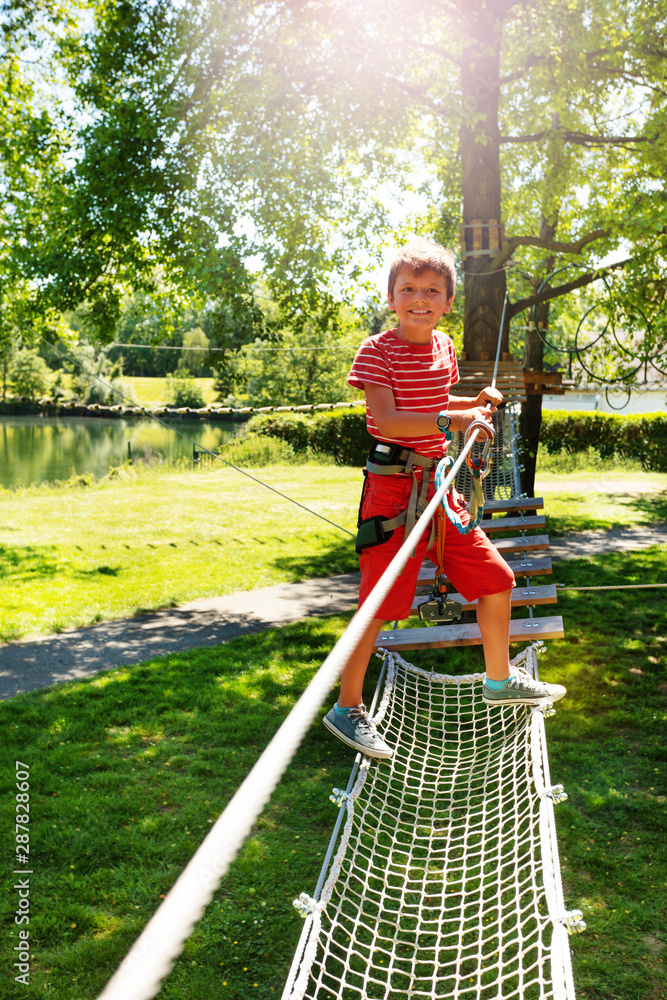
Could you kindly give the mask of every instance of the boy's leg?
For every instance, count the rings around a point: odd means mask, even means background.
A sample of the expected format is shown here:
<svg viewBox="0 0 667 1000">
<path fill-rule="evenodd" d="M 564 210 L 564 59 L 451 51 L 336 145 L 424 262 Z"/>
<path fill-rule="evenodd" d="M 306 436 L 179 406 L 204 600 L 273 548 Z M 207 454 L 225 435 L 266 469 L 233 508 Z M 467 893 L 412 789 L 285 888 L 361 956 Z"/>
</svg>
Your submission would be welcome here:
<svg viewBox="0 0 667 1000">
<path fill-rule="evenodd" d="M 477 619 L 482 636 L 486 670 L 486 678 L 483 688 L 483 700 L 489 705 L 508 705 L 523 704 L 534 705 L 546 700 L 556 701 L 565 696 L 567 690 L 561 685 L 547 684 L 533 678 L 523 669 L 511 667 L 509 661 L 509 626 L 511 614 L 511 590 L 478 598 Z"/>
<path fill-rule="evenodd" d="M 505 681 L 509 676 L 509 637 L 511 610 L 511 589 L 498 593 L 479 597 L 477 605 L 477 621 L 482 635 L 486 672 L 486 676 L 496 681 Z"/>
<path fill-rule="evenodd" d="M 379 632 L 386 621 L 401 620 L 409 616 L 419 570 L 428 545 L 428 535 L 417 544 L 416 554 L 412 557 L 380 607 L 376 611 L 377 617 L 372 619 L 341 676 L 341 691 L 337 702 L 323 720 L 326 727 L 350 746 L 372 757 L 387 758 L 394 752 L 380 737 L 363 706 L 362 686 L 369 661 Z M 370 473 L 367 478 L 361 513 L 362 518 L 379 515 L 390 520 L 407 509 L 412 483 L 411 477 L 385 476 Z M 397 528 L 383 544 L 363 549 L 360 558 L 361 580 L 359 602 L 362 606 L 403 542 L 405 528 Z"/>
<path fill-rule="evenodd" d="M 372 619 L 357 647 L 342 672 L 338 702 L 340 708 L 347 708 L 359 705 L 363 702 L 363 682 L 377 637 L 385 621 L 384 619 Z"/>
<path fill-rule="evenodd" d="M 477 619 L 482 636 L 486 670 L 486 680 L 483 686 L 483 700 L 490 705 L 538 704 L 546 700 L 559 701 L 566 693 L 565 687 L 534 680 L 525 670 L 509 666 L 509 635 L 511 612 L 511 589 L 514 583 L 512 572 L 480 527 L 465 535 L 460 535 L 451 523 L 446 521 L 445 568 L 449 579 L 468 601 L 477 600 Z M 458 506 L 460 515 L 465 519 L 467 512 Z"/>
<path fill-rule="evenodd" d="M 379 735 L 363 704 L 362 686 L 365 675 L 376 638 L 386 619 L 372 619 L 370 623 L 342 673 L 340 694 L 337 702 L 323 719 L 324 726 L 349 746 L 371 757 L 382 759 L 392 757 L 393 751 Z"/>
</svg>

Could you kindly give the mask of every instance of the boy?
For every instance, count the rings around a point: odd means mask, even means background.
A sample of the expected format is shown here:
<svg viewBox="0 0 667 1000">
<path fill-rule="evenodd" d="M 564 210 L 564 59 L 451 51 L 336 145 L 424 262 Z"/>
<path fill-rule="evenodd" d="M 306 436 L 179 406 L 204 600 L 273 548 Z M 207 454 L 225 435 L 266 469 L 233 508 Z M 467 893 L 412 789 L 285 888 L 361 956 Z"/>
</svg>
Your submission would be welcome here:
<svg viewBox="0 0 667 1000">
<path fill-rule="evenodd" d="M 358 536 L 362 579 L 358 604 L 362 604 L 403 542 L 412 515 L 401 516 L 411 505 L 419 513 L 434 494 L 433 469 L 446 450 L 446 430 L 465 431 L 473 419 L 492 424 L 491 415 L 502 400 L 502 394 L 489 386 L 475 398 L 449 398 L 449 388 L 460 379 L 452 339 L 435 329 L 442 316 L 451 310 L 455 292 L 454 258 L 447 250 L 427 240 L 417 240 L 401 248 L 392 259 L 388 285 L 389 305 L 398 315 L 398 327 L 365 340 L 356 354 L 348 382 L 365 393 L 368 431 L 375 440 L 369 456 L 360 511 L 360 526 L 377 517 L 373 531 L 384 520 L 384 537 Z M 490 705 L 538 704 L 544 700 L 559 700 L 567 692 L 563 686 L 534 681 L 524 670 L 509 671 L 510 598 L 514 580 L 512 571 L 479 527 L 464 536 L 445 518 L 444 572 L 467 601 L 477 600 L 477 619 L 482 636 L 486 673 L 482 698 Z M 326 727 L 348 745 L 373 758 L 390 758 L 393 752 L 377 732 L 362 703 L 362 684 L 378 633 L 386 621 L 409 617 L 417 576 L 425 555 L 438 562 L 427 531 L 343 670 L 338 700 L 323 720 Z M 468 516 L 455 491 L 449 497 L 450 506 L 468 523 Z M 387 526 L 393 519 L 403 524 Z"/>
</svg>

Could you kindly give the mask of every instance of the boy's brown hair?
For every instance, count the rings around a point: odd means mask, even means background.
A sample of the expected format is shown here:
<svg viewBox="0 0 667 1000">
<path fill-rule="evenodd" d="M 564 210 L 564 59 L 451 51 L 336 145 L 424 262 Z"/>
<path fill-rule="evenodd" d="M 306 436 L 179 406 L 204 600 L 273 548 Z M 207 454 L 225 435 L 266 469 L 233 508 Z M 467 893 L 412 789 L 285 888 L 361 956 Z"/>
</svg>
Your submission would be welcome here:
<svg viewBox="0 0 667 1000">
<path fill-rule="evenodd" d="M 456 282 L 455 259 L 451 252 L 435 242 L 422 238 L 414 240 L 397 250 L 391 261 L 388 283 L 388 291 L 392 296 L 397 276 L 401 269 L 407 268 L 417 275 L 429 270 L 434 270 L 443 276 L 446 282 L 448 295 L 453 296 L 456 289 Z"/>
</svg>

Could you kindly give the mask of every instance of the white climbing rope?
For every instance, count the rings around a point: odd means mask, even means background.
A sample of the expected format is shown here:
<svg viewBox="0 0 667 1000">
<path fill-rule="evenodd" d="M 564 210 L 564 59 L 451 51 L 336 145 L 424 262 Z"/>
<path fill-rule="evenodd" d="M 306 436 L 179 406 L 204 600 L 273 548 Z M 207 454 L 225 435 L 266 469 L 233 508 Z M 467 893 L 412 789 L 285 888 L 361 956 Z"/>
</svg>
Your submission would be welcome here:
<svg viewBox="0 0 667 1000">
<path fill-rule="evenodd" d="M 249 774 L 237 791 L 110 981 L 100 995 L 99 1000 L 150 1000 L 156 993 L 220 882 L 263 809 L 336 680 L 410 557 L 419 539 L 430 526 L 431 521 L 445 493 L 451 488 L 458 470 L 480 432 L 474 431 L 467 447 L 461 452 L 449 473 L 367 599 L 351 620 L 347 628 Z"/>
<path fill-rule="evenodd" d="M 298 952 L 304 956 L 287 983 L 282 1000 L 321 1000 L 332 997 L 359 1000 L 388 997 L 526 1000 L 574 1000 L 568 933 L 582 929 L 580 914 L 565 911 L 552 805 L 566 796 L 559 787 L 551 789 L 542 708 L 505 708 L 490 712 L 480 697 L 483 675 L 451 676 L 420 670 L 390 651 L 385 692 L 376 718 L 395 751 L 391 760 L 374 767 L 364 758 L 355 784 L 345 799 L 347 818 L 337 853 L 318 902 L 302 896 L 301 908 L 308 913 Z M 536 673 L 536 643 L 512 661 Z"/>
</svg>

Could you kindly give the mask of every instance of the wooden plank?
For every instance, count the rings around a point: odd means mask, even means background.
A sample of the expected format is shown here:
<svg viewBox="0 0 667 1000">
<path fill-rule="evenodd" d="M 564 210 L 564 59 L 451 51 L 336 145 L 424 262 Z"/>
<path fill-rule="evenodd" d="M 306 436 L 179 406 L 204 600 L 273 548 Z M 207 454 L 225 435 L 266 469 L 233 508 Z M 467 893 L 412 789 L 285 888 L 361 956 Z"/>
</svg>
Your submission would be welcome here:
<svg viewBox="0 0 667 1000">
<path fill-rule="evenodd" d="M 521 558 L 514 560 L 506 559 L 508 566 L 512 571 L 516 577 L 535 576 L 547 575 L 552 573 L 552 562 L 549 556 L 530 556 Z"/>
<path fill-rule="evenodd" d="M 498 513 L 504 513 L 509 511 L 534 510 L 545 507 L 543 498 L 527 497 L 516 499 L 505 499 L 485 501 L 485 511 L 493 514 Z"/>
<path fill-rule="evenodd" d="M 525 392 L 527 396 L 538 395 L 565 395 L 566 388 L 561 386 L 536 386 L 527 385 L 525 388 Z"/>
<path fill-rule="evenodd" d="M 538 528 L 544 528 L 546 523 L 545 516 L 539 515 L 525 515 L 527 516 L 512 518 L 482 519 L 479 526 L 487 535 L 491 532 L 519 530 L 528 530 Z"/>
<path fill-rule="evenodd" d="M 511 552 L 528 551 L 532 551 L 549 548 L 549 539 L 548 535 L 533 535 L 535 536 L 520 537 L 501 539 L 492 539 L 491 541 L 495 548 L 502 554 Z"/>
<path fill-rule="evenodd" d="M 558 371 L 554 372 L 542 371 L 538 371 L 531 369 L 523 369 L 523 375 L 524 379 L 527 384 L 538 384 L 561 385 L 563 380 L 563 372 Z"/>
<path fill-rule="evenodd" d="M 551 584 L 539 586 L 518 586 L 513 589 L 511 599 L 511 607 L 517 607 L 537 606 L 557 603 L 557 595 L 556 586 Z M 462 605 L 464 611 L 476 610 L 477 601 L 468 602 L 460 593 L 453 592 L 447 595 L 448 599 L 456 601 Z M 418 614 L 418 606 L 430 600 L 430 595 L 419 595 L 414 598 L 411 609 L 411 614 Z"/>
<path fill-rule="evenodd" d="M 490 381 L 482 380 L 476 382 L 456 383 L 461 390 L 458 394 L 454 390 L 450 390 L 450 397 L 477 395 L 481 390 L 490 384 Z M 522 402 L 526 401 L 526 389 L 522 385 L 521 389 L 508 387 L 499 390 L 507 402 Z M 541 389 L 532 394 L 542 393 Z M 551 388 L 547 392 L 552 393 Z"/>
<path fill-rule="evenodd" d="M 552 562 L 548 556 L 534 556 L 522 557 L 514 560 L 506 559 L 507 564 L 516 577 L 535 576 L 547 575 L 552 573 Z M 417 583 L 418 588 L 433 584 L 435 579 L 435 566 L 426 559 L 419 571 Z"/>
<path fill-rule="evenodd" d="M 481 644 L 481 634 L 479 628 L 475 623 L 465 625 L 448 625 L 406 629 L 379 633 L 374 648 L 401 651 L 428 648 L 446 648 Z M 562 638 L 564 634 L 561 615 L 541 618 L 512 620 L 510 627 L 510 642 L 527 642 L 540 639 Z"/>
</svg>

